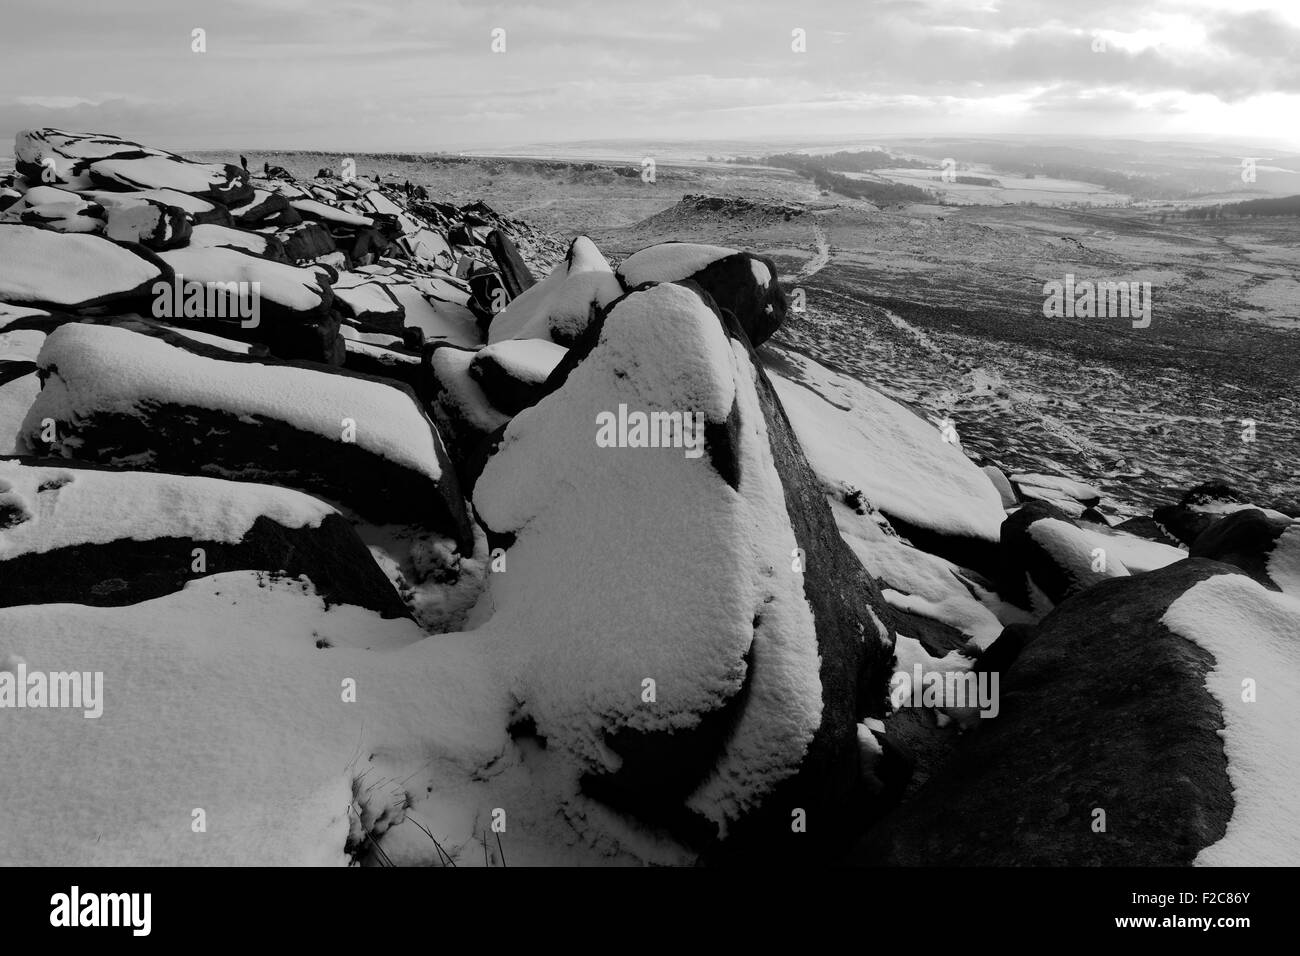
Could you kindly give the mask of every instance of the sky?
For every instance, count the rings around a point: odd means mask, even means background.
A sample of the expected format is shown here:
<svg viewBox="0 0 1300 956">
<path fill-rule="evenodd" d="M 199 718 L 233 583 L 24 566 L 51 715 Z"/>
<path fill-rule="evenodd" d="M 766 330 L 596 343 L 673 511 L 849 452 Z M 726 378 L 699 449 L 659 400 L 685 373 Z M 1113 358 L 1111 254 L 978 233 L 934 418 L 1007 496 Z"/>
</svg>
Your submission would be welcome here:
<svg viewBox="0 0 1300 956">
<path fill-rule="evenodd" d="M 1223 136 L 1260 144 L 1300 146 L 1300 0 L 1025 0 L 800 0 L 580 0 L 511 4 L 478 0 L 4 0 L 0 7 L 0 137 L 35 125 L 108 132 L 167 148 L 270 148 L 437 151 L 587 140 L 856 139 L 896 135 L 1047 134 L 1150 137 Z M 195 50 L 194 30 L 204 30 L 204 52 Z"/>
</svg>

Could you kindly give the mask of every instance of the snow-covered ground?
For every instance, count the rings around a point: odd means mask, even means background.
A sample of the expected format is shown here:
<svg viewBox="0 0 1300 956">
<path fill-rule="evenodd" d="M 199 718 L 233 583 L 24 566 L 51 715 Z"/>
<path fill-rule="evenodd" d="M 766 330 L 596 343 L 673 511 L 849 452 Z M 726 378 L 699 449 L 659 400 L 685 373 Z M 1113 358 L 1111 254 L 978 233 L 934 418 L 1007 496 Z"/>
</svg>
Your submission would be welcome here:
<svg viewBox="0 0 1300 956">
<path fill-rule="evenodd" d="M 1029 575 L 1030 611 L 1000 576 L 1018 553 L 1002 537 L 1021 495 L 1066 508 L 1024 526 L 1023 549 L 1067 584 L 1067 602 L 1186 558 L 1186 550 L 1099 523 L 1111 499 L 1040 454 L 1011 479 L 976 465 L 953 423 L 898 390 L 866 384 L 861 355 L 823 359 L 769 341 L 756 353 L 691 286 L 674 283 L 726 258 L 733 264 L 741 329 L 777 320 L 771 262 L 720 244 L 654 244 L 613 267 L 592 239 L 544 237 L 479 205 L 456 210 L 365 179 L 259 177 L 104 136 L 32 130 L 18 135 L 17 156 L 28 169 L 53 163 L 53 185 L 11 178 L 0 228 L 0 570 L 17 575 L 57 550 L 79 567 L 101 546 L 189 540 L 239 545 L 260 520 L 282 535 L 339 526 L 360 556 L 336 573 L 372 576 L 397 610 L 388 614 L 326 600 L 307 574 L 200 566 L 172 593 L 120 607 L 50 603 L 0 609 L 0 864 L 622 865 L 698 863 L 762 815 L 806 771 L 850 770 L 874 794 L 908 738 L 882 687 L 891 674 L 999 675 L 1052 605 Z M 1300 851 L 1292 754 L 1300 709 L 1300 524 L 1269 507 L 1275 538 L 1221 554 L 1259 580 L 1226 567 L 1172 599 L 1162 624 L 1215 657 L 1205 688 L 1221 708 L 1234 807 L 1225 838 L 1199 851 L 1201 865 L 1287 863 Z M 256 282 L 281 323 L 248 343 L 201 315 L 162 325 L 145 318 L 146 289 L 170 270 L 196 280 Z M 402 493 L 365 481 L 393 464 L 423 479 L 409 506 L 447 488 L 469 529 L 460 534 L 364 506 Z M 289 434 L 314 442 L 354 443 L 367 455 L 354 480 L 305 494 L 301 463 L 283 460 Z M 627 411 L 700 423 L 698 443 L 602 441 L 602 420 Z M 918 758 L 926 775 L 980 723 L 973 709 L 944 700 L 928 716 Z M 177 226 L 137 248 L 113 241 L 113 209 L 159 202 Z M 47 707 L 58 685 L 17 684 L 19 675 L 75 673 L 103 682 L 96 709 Z M 867 599 L 873 602 L 845 636 L 879 661 L 836 660 L 827 600 Z M 203 444 L 265 437 L 238 481 L 210 477 Z M 937 361 L 956 365 L 949 336 L 886 310 L 892 332 Z M 1021 401 L 998 370 L 976 365 L 963 381 L 996 402 Z M 158 472 L 148 435 L 194 443 L 195 455 L 168 459 L 183 475 Z M 827 553 L 802 553 L 812 514 L 822 521 L 839 576 L 815 578 Z M 822 216 L 802 282 L 826 271 L 833 227 Z M 95 430 L 135 442 L 126 453 L 89 464 Z M 1217 521 L 1250 505 L 1216 498 L 1194 516 Z M 1052 412 L 1039 418 L 1067 442 L 1085 442 Z M 11 457 L 36 451 L 67 456 L 67 465 Z M 837 746 L 861 762 L 814 764 Z M 522 293 L 500 302 L 505 273 Z"/>
</svg>

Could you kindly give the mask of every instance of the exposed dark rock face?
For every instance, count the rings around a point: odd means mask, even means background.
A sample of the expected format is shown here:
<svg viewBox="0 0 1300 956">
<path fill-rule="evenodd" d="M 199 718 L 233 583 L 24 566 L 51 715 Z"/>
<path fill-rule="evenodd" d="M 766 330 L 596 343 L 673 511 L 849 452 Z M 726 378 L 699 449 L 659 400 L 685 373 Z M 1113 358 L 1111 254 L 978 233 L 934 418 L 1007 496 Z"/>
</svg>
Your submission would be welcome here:
<svg viewBox="0 0 1300 956">
<path fill-rule="evenodd" d="M 1153 572 L 1106 581 L 1065 602 L 1041 623 L 1038 635 L 1000 676 L 1000 714 L 959 740 L 950 758 L 918 793 L 872 831 L 854 855 L 857 863 L 898 865 L 1170 866 L 1190 864 L 1199 851 L 1223 837 L 1234 805 L 1222 740 L 1223 714 L 1204 683 L 1214 657 L 1160 623 L 1169 605 L 1197 582 L 1235 569 L 1213 562 L 1192 558 Z M 1105 831 L 1096 830 L 1098 809 L 1105 812 Z"/>
<path fill-rule="evenodd" d="M 1270 561 L 1280 549 L 1298 550 L 1297 520 L 1272 517 L 1260 509 L 1248 508 L 1231 514 L 1217 521 L 1201 533 L 1192 544 L 1189 551 L 1190 556 L 1218 561 L 1238 568 L 1271 590 L 1283 590 L 1269 573 Z"/>
</svg>

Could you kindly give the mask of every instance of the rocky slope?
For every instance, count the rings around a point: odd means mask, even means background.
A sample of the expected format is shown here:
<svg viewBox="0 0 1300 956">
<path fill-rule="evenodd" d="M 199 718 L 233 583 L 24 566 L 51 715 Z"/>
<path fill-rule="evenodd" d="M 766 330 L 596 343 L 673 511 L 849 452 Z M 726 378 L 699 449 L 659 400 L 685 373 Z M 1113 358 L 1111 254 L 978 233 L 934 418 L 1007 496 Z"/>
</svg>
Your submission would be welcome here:
<svg viewBox="0 0 1300 956">
<path fill-rule="evenodd" d="M 1300 524 L 1276 502 L 1261 509 L 1228 487 L 1205 486 L 1144 517 L 1111 528 L 1096 490 L 1046 473 L 1004 474 L 970 460 L 950 427 L 772 339 L 788 308 L 773 260 L 725 246 L 669 241 L 632 253 L 614 268 L 591 239 L 548 237 L 477 202 L 454 207 L 385 182 L 199 162 L 106 135 L 34 129 L 16 137 L 15 171 L 0 187 L 0 759 L 0 861 L 8 863 L 349 863 L 432 865 L 803 862 L 1124 864 L 1289 861 L 1300 844 L 1289 800 L 1300 688 Z M 102 680 L 101 715 L 50 712 L 58 673 Z M 740 217 L 798 217 L 799 209 L 746 204 Z"/>
</svg>

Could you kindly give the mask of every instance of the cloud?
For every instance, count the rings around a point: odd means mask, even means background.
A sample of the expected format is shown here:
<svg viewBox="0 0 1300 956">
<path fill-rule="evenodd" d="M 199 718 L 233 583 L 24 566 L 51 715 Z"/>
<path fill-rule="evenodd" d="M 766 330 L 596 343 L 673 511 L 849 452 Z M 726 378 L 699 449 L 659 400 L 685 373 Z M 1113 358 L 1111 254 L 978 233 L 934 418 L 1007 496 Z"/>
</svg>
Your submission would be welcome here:
<svg viewBox="0 0 1300 956">
<path fill-rule="evenodd" d="M 856 131 L 854 123 L 932 124 L 934 133 L 989 118 L 1039 124 L 1046 133 L 1071 114 L 1112 117 L 1138 128 L 1176 114 L 1188 121 L 1201 114 L 1212 133 L 1231 112 L 1276 133 L 1277 120 L 1263 121 L 1277 105 L 1300 101 L 1300 12 L 1283 0 L 1257 0 L 1262 6 L 1248 10 L 1229 0 L 941 0 L 820 0 L 816 5 L 774 0 L 575 0 L 525 4 L 478 0 L 237 0 L 119 0 L 54 6 L 46 0 L 8 0 L 0 49 L 0 133 L 47 123 L 115 129 L 145 140 L 213 145 L 436 149 L 485 143 L 670 134 L 738 136 L 813 129 L 829 135 Z M 208 53 L 190 51 L 190 29 L 207 30 Z M 507 30 L 507 52 L 491 52 L 492 28 Z M 807 30 L 807 53 L 791 50 L 791 29 Z"/>
</svg>

